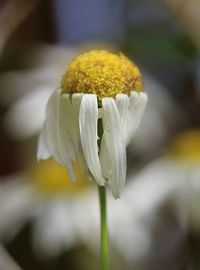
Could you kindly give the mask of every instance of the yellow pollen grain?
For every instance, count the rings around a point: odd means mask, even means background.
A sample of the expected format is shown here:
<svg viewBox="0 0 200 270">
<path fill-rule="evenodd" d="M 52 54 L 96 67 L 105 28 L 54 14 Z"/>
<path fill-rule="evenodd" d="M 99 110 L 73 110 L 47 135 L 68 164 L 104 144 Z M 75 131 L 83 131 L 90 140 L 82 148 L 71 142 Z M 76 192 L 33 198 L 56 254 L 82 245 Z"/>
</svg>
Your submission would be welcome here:
<svg viewBox="0 0 200 270">
<path fill-rule="evenodd" d="M 70 177 L 65 167 L 58 165 L 53 159 L 49 159 L 40 162 L 31 168 L 27 171 L 27 177 L 31 182 L 38 192 L 42 193 L 44 195 L 49 195 L 54 196 L 58 194 L 63 193 L 71 195 L 78 194 L 83 191 L 88 189 L 91 187 L 92 183 L 87 180 L 82 169 L 75 163 L 74 165 L 74 169 L 77 176 L 77 182 L 72 182 Z"/>
<path fill-rule="evenodd" d="M 63 76 L 61 83 L 61 87 L 64 92 L 72 94 L 75 93 L 85 93 L 96 94 L 100 100 L 104 97 L 115 97 L 119 93 L 124 93 L 128 95 L 134 90 L 139 92 L 143 90 L 143 86 L 141 78 L 141 74 L 137 66 L 122 54 L 115 54 L 102 50 L 95 50 L 83 54 L 79 56 L 70 63 L 65 74 Z"/>
<path fill-rule="evenodd" d="M 196 163 L 196 162 L 200 164 L 200 130 L 195 129 L 184 133 L 183 134 L 178 136 L 172 143 L 169 148 L 169 149 L 168 153 L 170 157 L 174 158 L 181 161 L 185 161 L 189 163 Z"/>
</svg>

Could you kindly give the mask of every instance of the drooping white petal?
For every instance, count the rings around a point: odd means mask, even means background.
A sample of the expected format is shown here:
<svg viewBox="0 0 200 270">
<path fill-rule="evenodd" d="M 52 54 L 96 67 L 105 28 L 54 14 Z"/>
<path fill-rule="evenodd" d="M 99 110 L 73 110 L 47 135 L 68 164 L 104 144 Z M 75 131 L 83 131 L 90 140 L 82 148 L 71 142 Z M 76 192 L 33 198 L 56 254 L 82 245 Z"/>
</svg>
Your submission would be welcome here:
<svg viewBox="0 0 200 270">
<path fill-rule="evenodd" d="M 62 94 L 61 96 L 60 105 L 58 133 L 58 138 L 59 150 L 64 163 L 67 167 L 72 181 L 77 179 L 74 173 L 73 164 L 76 161 L 79 165 L 80 169 L 84 169 L 85 165 L 85 161 L 80 144 L 79 116 L 80 106 L 83 95 L 84 94 L 78 93 L 72 95 L 72 97 L 68 94 Z"/>
<path fill-rule="evenodd" d="M 81 140 L 83 151 L 88 167 L 95 179 L 98 184 L 102 186 L 105 182 L 104 178 L 102 174 L 100 162 L 98 154 L 97 137 L 98 139 L 97 132 L 98 110 L 97 98 L 96 95 L 90 94 L 84 94 L 81 104 L 80 109 L 79 121 L 80 127 L 80 132 Z"/>
<path fill-rule="evenodd" d="M 78 164 L 80 169 L 88 172 L 87 176 L 88 178 L 88 180 L 91 176 L 91 174 L 88 169 L 83 151 L 81 144 L 80 129 L 79 121 L 80 107 L 83 95 L 82 93 L 76 93 L 72 95 L 73 114 L 73 122 L 72 120 L 73 127 L 72 129 L 73 133 L 72 135 L 74 139 L 74 143 L 75 149 L 77 154 L 76 161 Z"/>
<path fill-rule="evenodd" d="M 48 145 L 48 144 L 46 136 L 46 130 L 44 126 L 42 132 L 40 135 L 38 145 L 37 156 L 37 160 L 39 161 L 44 159 L 44 160 L 49 158 L 51 155 Z"/>
<path fill-rule="evenodd" d="M 117 94 L 116 98 L 116 102 L 119 112 L 121 120 L 121 123 L 123 131 L 124 137 L 126 136 L 127 119 L 128 112 L 129 106 L 129 96 L 125 94 Z"/>
<path fill-rule="evenodd" d="M 73 137 L 71 129 L 72 125 L 71 122 L 73 121 L 71 120 L 73 113 L 73 107 L 69 97 L 70 96 L 66 94 L 62 95 L 60 89 L 54 92 L 50 98 L 47 106 L 46 115 L 46 120 L 43 127 L 42 133 L 40 137 L 38 151 L 38 159 L 45 159 L 52 155 L 55 160 L 59 163 L 66 166 L 72 180 L 75 180 L 76 178 L 73 167 L 73 163 L 76 159 L 75 149 L 73 141 Z M 78 126 L 78 120 L 77 123 Z"/>
<path fill-rule="evenodd" d="M 70 132 L 71 124 L 72 106 L 70 99 L 70 97 L 68 94 L 64 94 L 60 96 L 60 100 L 58 118 L 57 131 L 58 143 L 58 147 L 63 164 L 67 167 L 69 174 L 72 180 L 75 180 L 76 178 L 73 167 L 73 163 L 76 159 L 75 148 L 73 143 L 73 139 L 71 135 L 71 130 Z"/>
<path fill-rule="evenodd" d="M 101 149 L 101 162 L 103 173 L 105 172 L 105 174 L 109 173 L 108 182 L 112 190 L 113 196 L 119 199 L 121 190 L 125 182 L 126 176 L 126 149 L 125 142 L 122 130 L 121 120 L 120 116 L 119 111 L 115 102 L 112 98 L 103 98 L 102 102 L 103 112 L 103 130 L 104 130 Z M 109 162 L 111 170 L 110 173 L 108 170 Z M 108 157 L 105 163 L 104 159 L 105 155 Z"/>
<path fill-rule="evenodd" d="M 51 96 L 47 105 L 46 116 L 46 121 L 44 125 L 44 128 L 46 128 L 46 135 L 49 148 L 50 152 L 53 157 L 59 164 L 63 164 L 63 162 L 59 151 L 58 144 L 57 129 L 58 131 L 58 120 L 57 122 L 59 112 L 60 94 L 60 90 L 56 90 Z"/>
<path fill-rule="evenodd" d="M 110 179 L 112 174 L 112 163 L 110 153 L 108 149 L 107 141 L 105 137 L 106 137 L 105 134 L 102 137 L 100 151 L 100 163 L 102 168 L 102 172 L 105 179 Z M 105 133 L 105 131 L 103 132 Z"/>
<path fill-rule="evenodd" d="M 147 95 L 144 93 L 137 93 L 136 91 L 132 91 L 129 100 L 129 108 L 127 122 L 126 131 L 126 135 L 125 140 L 126 138 L 126 144 L 128 144 L 138 127 L 141 121 L 142 117 L 147 101 Z"/>
<path fill-rule="evenodd" d="M 83 97 L 83 94 L 81 93 L 76 93 L 72 95 L 72 101 L 73 111 L 72 120 L 71 125 L 72 123 L 71 131 L 72 129 L 72 135 L 74 139 L 74 143 L 76 148 L 76 150 L 80 155 L 80 133 L 79 118 L 81 102 Z"/>
</svg>

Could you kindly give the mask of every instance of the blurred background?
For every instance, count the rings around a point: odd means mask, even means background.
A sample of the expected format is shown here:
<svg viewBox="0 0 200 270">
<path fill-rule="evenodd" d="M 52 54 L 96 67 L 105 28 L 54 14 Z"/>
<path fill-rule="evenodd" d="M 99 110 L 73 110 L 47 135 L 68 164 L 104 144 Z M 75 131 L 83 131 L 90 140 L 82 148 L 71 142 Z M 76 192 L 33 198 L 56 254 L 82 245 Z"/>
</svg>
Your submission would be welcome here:
<svg viewBox="0 0 200 270">
<path fill-rule="evenodd" d="M 128 169 L 127 182 L 121 199 L 116 201 L 108 194 L 111 270 L 200 270 L 200 53 L 200 4 L 199 0 L 73 0 L 1 0 L 0 5 L 0 270 L 64 269 L 77 270 L 99 269 L 99 213 L 96 186 L 84 180 L 83 172 L 78 172 L 80 180 L 76 185 L 71 184 L 70 178 L 65 169 L 57 166 L 53 160 L 42 161 L 38 165 L 36 158 L 38 136 L 44 120 L 45 108 L 49 96 L 59 84 L 67 65 L 77 54 L 95 48 L 105 49 L 123 53 L 132 59 L 142 70 L 144 86 L 150 99 L 141 125 L 127 149 L 128 161 Z"/>
</svg>

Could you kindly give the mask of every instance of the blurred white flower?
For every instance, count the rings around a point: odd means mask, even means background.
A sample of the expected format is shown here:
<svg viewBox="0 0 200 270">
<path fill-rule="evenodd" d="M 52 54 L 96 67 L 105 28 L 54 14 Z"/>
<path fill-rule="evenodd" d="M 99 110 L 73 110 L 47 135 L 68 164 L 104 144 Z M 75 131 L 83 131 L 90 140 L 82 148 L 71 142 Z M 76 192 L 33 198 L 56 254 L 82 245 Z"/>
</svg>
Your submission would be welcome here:
<svg viewBox="0 0 200 270">
<path fill-rule="evenodd" d="M 188 230 L 193 230 L 200 233 L 200 213 L 199 209 L 200 189 L 200 129 L 195 129 L 186 131 L 180 135 L 175 138 L 171 145 L 169 149 L 169 155 L 173 162 L 173 167 L 168 169 L 172 171 L 174 169 L 176 173 L 174 176 L 174 181 L 179 180 L 180 184 L 175 191 L 174 199 L 180 219 Z"/>
<path fill-rule="evenodd" d="M 97 225 L 98 215 L 98 201 L 96 201 L 96 194 L 93 184 L 85 179 L 82 170 L 75 168 L 77 176 L 77 183 L 72 183 L 66 169 L 57 165 L 53 160 L 50 159 L 32 167 L 20 175 L 21 174 L 11 176 L 4 180 L 0 187 L 0 238 L 5 241 L 11 239 L 24 225 L 29 220 L 33 220 L 33 243 L 36 251 L 46 253 L 50 255 L 55 255 L 63 250 L 75 245 L 82 240 L 89 241 L 91 230 Z M 94 241 L 91 238 L 91 243 Z M 98 232 L 98 225 L 96 229 Z M 99 234 L 97 232 L 94 236 Z"/>
<path fill-rule="evenodd" d="M 124 250 L 122 247 L 121 251 L 128 260 L 134 260 L 134 256 L 131 258 L 132 249 L 134 244 L 131 239 L 135 238 L 130 236 L 135 230 L 128 230 L 128 226 L 133 226 L 138 229 L 137 236 L 141 238 L 135 243 L 140 243 L 139 248 L 144 243 L 146 248 L 142 247 L 140 255 L 143 256 L 149 252 L 155 242 L 155 228 L 159 229 L 159 217 L 160 211 L 164 206 L 168 205 L 172 206 L 171 211 L 177 216 L 184 231 L 192 231 L 199 234 L 200 232 L 200 213 L 199 209 L 200 189 L 200 129 L 186 131 L 173 139 L 167 149 L 166 154 L 150 163 L 139 173 L 133 178 L 134 182 L 130 183 L 124 194 L 126 201 L 131 207 L 134 214 L 138 218 L 134 220 L 137 225 L 133 225 L 132 217 L 126 217 L 127 230 L 123 231 L 124 232 L 117 237 L 124 237 L 126 240 L 126 246 L 130 247 Z M 120 228 L 115 226 L 116 230 Z M 138 248 L 135 252 L 141 250 Z M 130 238 L 125 235 L 129 234 Z M 121 246 L 119 243 L 119 249 Z"/>
<path fill-rule="evenodd" d="M 156 223 L 159 212 L 163 205 L 168 201 L 169 201 L 174 191 L 178 185 L 178 181 L 170 181 L 174 175 L 174 171 L 169 171 L 169 168 L 172 164 L 170 160 L 160 158 L 160 159 L 153 161 L 138 173 L 128 179 L 129 181 L 124 191 L 122 200 L 120 200 L 121 204 L 116 206 L 116 208 L 112 209 L 113 215 L 113 222 L 111 234 L 113 236 L 113 240 L 123 256 L 128 262 L 133 263 L 134 261 L 141 260 L 150 252 L 154 240 L 153 229 Z M 123 217 L 123 222 L 122 224 L 121 216 L 117 214 L 118 209 L 124 208 L 121 212 L 125 211 L 126 213 Z M 166 173 L 168 177 L 165 177 Z M 126 209 L 124 204 L 124 203 L 126 204 Z"/>
<path fill-rule="evenodd" d="M 71 182 L 65 168 L 57 165 L 54 161 L 50 159 L 42 162 L 24 173 L 16 179 L 14 176 L 0 185 L 0 240 L 5 241 L 11 239 L 23 226 L 27 221 L 32 220 L 33 238 L 33 242 L 36 252 L 53 256 L 57 255 L 64 250 L 72 247 L 82 242 L 91 246 L 93 250 L 99 250 L 97 245 L 99 234 L 99 208 L 96 187 L 94 182 L 89 182 L 85 180 L 81 173 L 77 171 L 78 179 L 77 183 Z M 175 183 L 167 178 L 162 179 L 164 166 L 160 166 L 161 162 L 156 162 L 151 167 L 140 173 L 135 178 L 131 176 L 124 190 L 124 194 L 121 200 L 115 201 L 112 196 L 108 196 L 108 207 L 109 227 L 112 228 L 110 238 L 111 246 L 129 262 L 140 259 L 148 252 L 151 245 L 151 230 L 157 211 L 162 204 L 168 198 Z M 158 172 L 156 168 L 160 168 Z"/>
</svg>

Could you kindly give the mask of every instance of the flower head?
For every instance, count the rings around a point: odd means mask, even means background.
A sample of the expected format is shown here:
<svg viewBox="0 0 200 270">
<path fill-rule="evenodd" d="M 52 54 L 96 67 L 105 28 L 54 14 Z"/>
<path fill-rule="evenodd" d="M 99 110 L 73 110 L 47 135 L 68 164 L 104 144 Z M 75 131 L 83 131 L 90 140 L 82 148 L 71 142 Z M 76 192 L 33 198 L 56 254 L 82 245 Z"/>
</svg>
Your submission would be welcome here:
<svg viewBox="0 0 200 270">
<path fill-rule="evenodd" d="M 115 198 L 119 197 L 126 178 L 126 146 L 139 124 L 146 104 L 147 98 L 146 94 L 142 92 L 142 88 L 141 76 L 138 68 L 125 57 L 121 54 L 117 55 L 104 51 L 93 51 L 81 55 L 72 61 L 62 79 L 61 87 L 54 92 L 50 98 L 47 107 L 46 114 L 46 118 L 39 143 L 38 156 L 39 159 L 45 159 L 51 156 L 59 163 L 66 165 L 72 179 L 76 179 L 76 175 L 74 169 L 74 164 L 78 159 L 80 167 L 88 168 L 89 173 L 96 181 L 101 186 L 108 183 Z M 101 121 L 101 133 L 98 126 Z"/>
<path fill-rule="evenodd" d="M 64 75 L 62 81 L 61 86 L 64 92 L 69 93 L 85 93 L 96 94 L 99 100 L 105 97 L 116 97 L 117 94 L 122 93 L 129 95 L 133 89 L 137 91 L 142 91 L 143 87 L 141 80 L 141 75 L 139 70 L 137 66 L 130 61 L 122 54 L 117 55 L 109 53 L 106 51 L 91 51 L 80 56 L 75 59 L 69 66 L 66 73 Z"/>
</svg>

